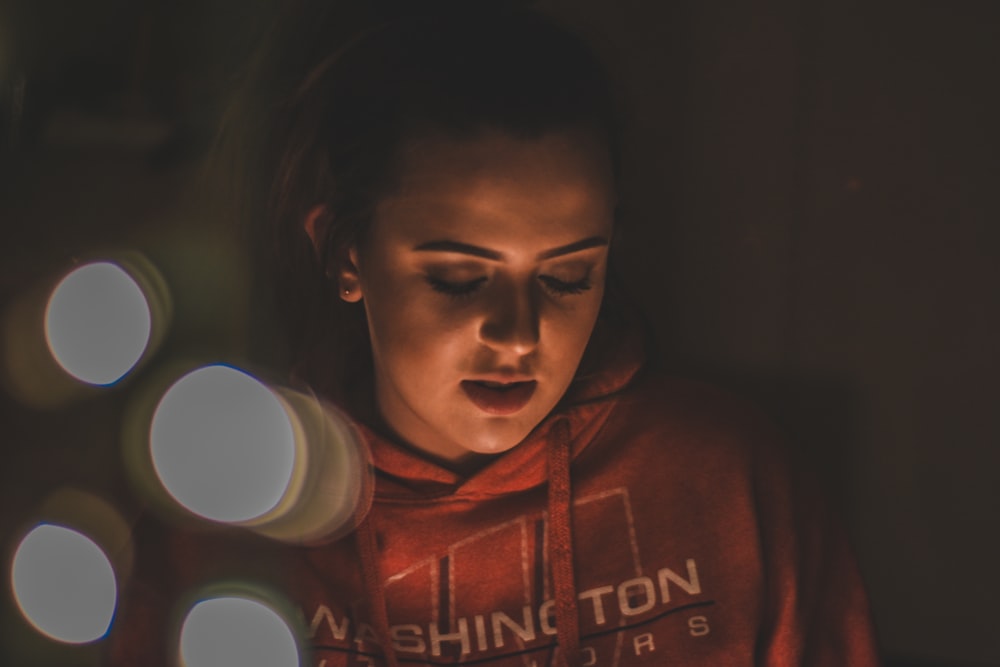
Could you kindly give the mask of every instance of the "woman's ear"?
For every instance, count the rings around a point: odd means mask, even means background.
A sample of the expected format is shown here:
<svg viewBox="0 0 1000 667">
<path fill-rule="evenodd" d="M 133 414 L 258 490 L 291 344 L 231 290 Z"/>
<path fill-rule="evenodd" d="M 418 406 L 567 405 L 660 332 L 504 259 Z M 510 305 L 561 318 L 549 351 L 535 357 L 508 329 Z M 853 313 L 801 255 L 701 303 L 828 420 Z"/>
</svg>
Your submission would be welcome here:
<svg viewBox="0 0 1000 667">
<path fill-rule="evenodd" d="M 318 263 L 324 270 L 329 280 L 336 279 L 340 299 L 354 304 L 362 299 L 362 295 L 356 248 L 352 246 L 337 253 L 336 261 L 332 262 L 325 255 L 327 238 L 332 218 L 325 205 L 317 205 L 308 212 L 303 223 L 303 228 L 313 247 Z"/>
<path fill-rule="evenodd" d="M 327 259 L 324 255 L 325 247 L 325 241 L 329 229 L 330 219 L 326 205 L 315 205 L 307 214 L 303 223 L 303 228 L 311 243 L 319 266 L 325 267 L 327 263 Z"/>
<path fill-rule="evenodd" d="M 337 269 L 338 286 L 340 298 L 346 302 L 357 303 L 363 298 L 363 293 L 358 266 L 358 254 L 356 246 L 352 245 L 338 256 Z"/>
</svg>

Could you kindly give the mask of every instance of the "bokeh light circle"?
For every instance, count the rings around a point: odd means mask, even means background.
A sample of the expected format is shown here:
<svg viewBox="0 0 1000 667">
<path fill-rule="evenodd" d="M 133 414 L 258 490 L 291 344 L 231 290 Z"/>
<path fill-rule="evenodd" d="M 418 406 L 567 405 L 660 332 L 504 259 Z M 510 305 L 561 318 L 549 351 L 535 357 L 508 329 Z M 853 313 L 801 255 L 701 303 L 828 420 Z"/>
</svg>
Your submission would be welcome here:
<svg viewBox="0 0 1000 667">
<path fill-rule="evenodd" d="M 150 429 L 150 449 L 155 472 L 168 493 L 188 510 L 210 520 L 233 523 L 249 521 L 266 513 L 278 504 L 291 480 L 295 458 L 295 438 L 292 423 L 282 403 L 272 391 L 247 373 L 226 365 L 209 365 L 191 372 L 179 379 L 166 391 L 155 410 Z"/>
<path fill-rule="evenodd" d="M 15 553 L 11 570 L 12 587 L 16 601 L 24 617 L 40 632 L 58 641 L 76 644 L 89 642 L 102 638 L 110 627 L 117 601 L 117 588 L 114 571 L 106 555 L 91 539 L 74 530 L 50 524 L 40 524 L 22 540 Z"/>
<path fill-rule="evenodd" d="M 150 307 L 140 286 L 123 268 L 111 262 L 95 262 L 78 268 L 64 277 L 52 292 L 45 313 L 45 335 L 51 353 L 60 366 L 73 377 L 88 384 L 104 386 L 114 384 L 127 374 L 141 358 L 149 343 L 152 324 Z"/>
<path fill-rule="evenodd" d="M 290 628 L 278 613 L 260 602 L 240 597 L 218 597 L 199 602 L 188 613 L 183 623 L 180 638 L 180 653 L 182 667 L 294 667 L 300 664 L 297 642 Z"/>
</svg>

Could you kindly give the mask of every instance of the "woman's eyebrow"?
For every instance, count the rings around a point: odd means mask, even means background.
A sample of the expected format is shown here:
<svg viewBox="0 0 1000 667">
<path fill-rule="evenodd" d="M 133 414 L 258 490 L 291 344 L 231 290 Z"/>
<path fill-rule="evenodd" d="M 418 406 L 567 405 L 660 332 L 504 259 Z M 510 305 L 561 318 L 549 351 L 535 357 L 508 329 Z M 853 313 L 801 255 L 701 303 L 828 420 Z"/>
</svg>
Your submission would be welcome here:
<svg viewBox="0 0 1000 667">
<path fill-rule="evenodd" d="M 423 243 L 414 247 L 414 251 L 423 252 L 449 252 L 470 255 L 496 261 L 504 259 L 502 253 L 492 250 L 460 242 L 447 240 L 438 240 Z M 545 260 L 581 251 L 587 249 L 608 245 L 608 240 L 600 235 L 586 238 L 576 242 L 544 251 L 537 255 L 537 260 Z"/>
<path fill-rule="evenodd" d="M 593 236 L 573 243 L 548 250 L 543 252 L 538 255 L 539 260 L 549 259 L 560 256 L 577 252 L 596 247 L 607 246 L 609 241 L 605 238 L 600 236 Z"/>
<path fill-rule="evenodd" d="M 436 240 L 423 243 L 414 247 L 414 251 L 425 252 L 447 252 L 465 254 L 496 261 L 503 259 L 503 255 L 498 252 L 472 245 L 454 241 L 444 240 Z"/>
</svg>

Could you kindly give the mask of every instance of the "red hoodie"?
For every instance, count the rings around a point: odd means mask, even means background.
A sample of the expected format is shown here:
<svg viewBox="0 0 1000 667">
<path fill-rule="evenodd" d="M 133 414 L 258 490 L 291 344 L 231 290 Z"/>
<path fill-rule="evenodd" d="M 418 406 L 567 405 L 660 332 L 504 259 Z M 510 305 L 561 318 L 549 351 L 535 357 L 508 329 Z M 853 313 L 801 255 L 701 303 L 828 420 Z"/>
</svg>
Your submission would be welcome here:
<svg viewBox="0 0 1000 667">
<path fill-rule="evenodd" d="M 769 427 L 744 405 L 710 388 L 643 371 L 630 345 L 622 345 L 593 373 L 574 383 L 561 405 L 525 441 L 466 479 L 365 428 L 377 472 L 373 507 L 357 532 L 321 547 L 284 547 L 234 533 L 173 532 L 164 543 L 158 530 L 136 536 L 148 559 L 121 610 L 121 621 L 112 638 L 112 665 L 155 665 L 175 659 L 176 625 L 162 610 L 176 608 L 185 592 L 218 578 L 249 578 L 281 589 L 300 610 L 314 666 L 467 664 L 491 667 L 593 666 L 866 666 L 879 664 L 866 595 L 844 535 L 815 490 L 792 470 Z"/>
</svg>

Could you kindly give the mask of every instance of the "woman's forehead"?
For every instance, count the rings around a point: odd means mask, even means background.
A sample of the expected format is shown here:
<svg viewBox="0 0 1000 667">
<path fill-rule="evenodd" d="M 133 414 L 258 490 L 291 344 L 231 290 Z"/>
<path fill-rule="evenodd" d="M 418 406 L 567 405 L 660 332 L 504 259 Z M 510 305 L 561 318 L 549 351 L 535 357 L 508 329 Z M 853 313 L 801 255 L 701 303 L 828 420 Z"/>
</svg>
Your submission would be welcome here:
<svg viewBox="0 0 1000 667">
<path fill-rule="evenodd" d="M 614 182 L 606 150 L 586 132 L 568 131 L 551 133 L 535 138 L 521 139 L 499 132 L 486 132 L 471 138 L 426 137 L 409 145 L 401 157 L 397 189 L 378 204 L 375 222 L 404 226 L 411 233 L 427 232 L 441 234 L 462 227 L 504 228 L 519 220 L 542 224 L 554 231 L 595 234 L 609 233 L 615 203 Z"/>
</svg>

